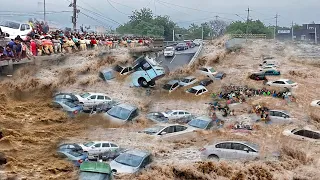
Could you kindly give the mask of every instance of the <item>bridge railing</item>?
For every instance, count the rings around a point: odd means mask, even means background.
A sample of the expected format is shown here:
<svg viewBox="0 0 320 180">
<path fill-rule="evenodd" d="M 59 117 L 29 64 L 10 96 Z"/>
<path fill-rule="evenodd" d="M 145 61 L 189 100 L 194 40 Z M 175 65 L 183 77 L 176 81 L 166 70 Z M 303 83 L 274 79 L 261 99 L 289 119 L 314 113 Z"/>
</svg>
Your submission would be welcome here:
<svg viewBox="0 0 320 180">
<path fill-rule="evenodd" d="M 265 34 L 230 34 L 231 38 L 245 38 L 247 37 L 249 39 L 266 39 L 267 37 L 267 35 Z"/>
</svg>

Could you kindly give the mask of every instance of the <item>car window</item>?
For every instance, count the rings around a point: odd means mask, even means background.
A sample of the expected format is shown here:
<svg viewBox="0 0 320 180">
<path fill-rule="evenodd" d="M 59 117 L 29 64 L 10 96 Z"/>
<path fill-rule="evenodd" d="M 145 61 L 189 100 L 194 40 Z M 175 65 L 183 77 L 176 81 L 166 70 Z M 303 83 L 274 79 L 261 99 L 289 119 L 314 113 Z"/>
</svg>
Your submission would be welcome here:
<svg viewBox="0 0 320 180">
<path fill-rule="evenodd" d="M 99 96 L 101 95 L 97 96 L 97 99 L 100 100 L 104 100 L 104 96 Z"/>
<path fill-rule="evenodd" d="M 196 93 L 197 95 L 202 93 L 203 91 L 203 89 L 201 89 Z"/>
<path fill-rule="evenodd" d="M 207 72 L 209 71 L 205 68 L 201 68 L 200 70 L 206 72 Z"/>
<path fill-rule="evenodd" d="M 110 147 L 110 144 L 108 143 L 102 143 L 102 147 Z"/>
<path fill-rule="evenodd" d="M 170 126 L 166 128 L 161 132 L 173 133 L 175 129 L 175 127 L 174 126 Z"/>
<path fill-rule="evenodd" d="M 64 97 L 64 95 L 58 95 L 54 97 L 57 99 L 63 99 Z"/>
<path fill-rule="evenodd" d="M 243 151 L 246 147 L 245 145 L 238 143 L 232 143 L 231 146 L 232 144 L 231 148 L 235 150 L 239 150 Z"/>
<path fill-rule="evenodd" d="M 63 145 L 58 148 L 60 149 L 68 149 L 68 145 Z"/>
<path fill-rule="evenodd" d="M 183 131 L 187 129 L 187 127 L 183 126 L 178 126 L 180 125 L 176 126 L 175 127 L 175 132 L 178 132 Z"/>
<path fill-rule="evenodd" d="M 174 112 L 173 115 L 178 115 L 178 112 Z"/>
<path fill-rule="evenodd" d="M 185 112 L 186 115 L 190 115 L 190 113 L 189 112 Z"/>
<path fill-rule="evenodd" d="M 185 113 L 183 112 L 179 112 L 179 115 L 185 115 Z"/>
<path fill-rule="evenodd" d="M 57 151 L 57 155 L 61 158 L 68 158 L 64 153 L 58 152 Z"/>
<path fill-rule="evenodd" d="M 111 147 L 118 147 L 118 146 L 112 143 L 110 143 Z"/>
<path fill-rule="evenodd" d="M 128 120 L 131 120 L 138 116 L 138 111 L 136 110 L 134 110 L 129 117 Z"/>
<path fill-rule="evenodd" d="M 122 72 L 122 73 L 126 73 L 129 72 L 128 68 L 125 68 Z"/>
<path fill-rule="evenodd" d="M 25 31 L 26 29 L 26 25 L 24 24 L 22 24 L 20 28 L 21 31 Z"/>
<path fill-rule="evenodd" d="M 271 116 L 275 116 L 274 113 L 274 111 L 269 111 L 269 115 Z"/>
<path fill-rule="evenodd" d="M 28 25 L 26 25 L 26 29 L 29 30 L 30 28 L 30 26 Z"/>
<path fill-rule="evenodd" d="M 217 143 L 216 148 L 227 149 L 231 149 L 231 143 L 219 143 L 221 144 L 218 144 Z"/>
<path fill-rule="evenodd" d="M 54 102 L 52 103 L 53 107 L 58 109 L 63 108 L 59 103 Z"/>
<path fill-rule="evenodd" d="M 100 147 L 101 145 L 101 143 L 97 143 L 99 144 L 95 144 L 94 147 Z"/>
<path fill-rule="evenodd" d="M 107 96 L 105 96 L 105 100 L 111 100 L 111 98 Z"/>
<path fill-rule="evenodd" d="M 308 130 L 305 130 L 303 136 L 313 139 L 320 139 L 320 134 L 319 133 Z"/>
<path fill-rule="evenodd" d="M 176 88 L 178 85 L 178 83 L 175 83 L 172 87 L 172 89 Z"/>
<path fill-rule="evenodd" d="M 195 80 L 197 78 L 193 78 L 189 81 L 191 82 Z"/>
<path fill-rule="evenodd" d="M 142 168 L 148 165 L 149 163 L 150 165 L 151 159 L 150 155 L 146 157 L 141 164 L 141 168 Z"/>
<path fill-rule="evenodd" d="M 96 99 L 96 95 L 93 95 L 89 98 L 92 99 Z"/>
</svg>

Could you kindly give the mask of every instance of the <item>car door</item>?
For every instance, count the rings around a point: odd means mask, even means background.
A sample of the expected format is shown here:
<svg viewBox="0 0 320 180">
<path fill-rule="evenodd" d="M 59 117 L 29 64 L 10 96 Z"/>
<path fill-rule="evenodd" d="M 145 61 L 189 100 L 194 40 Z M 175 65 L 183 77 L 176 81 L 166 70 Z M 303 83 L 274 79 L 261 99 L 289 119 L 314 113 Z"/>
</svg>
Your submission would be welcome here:
<svg viewBox="0 0 320 180">
<path fill-rule="evenodd" d="M 185 117 L 185 113 L 183 111 L 179 111 L 178 114 L 178 118 L 182 118 Z"/>
<path fill-rule="evenodd" d="M 177 112 L 173 112 L 171 116 L 172 117 L 168 117 L 171 119 L 175 119 L 179 118 L 179 112 L 175 111 Z"/>
<path fill-rule="evenodd" d="M 87 106 L 94 106 L 95 104 L 95 103 L 97 96 L 96 95 L 92 95 L 90 96 L 89 96 L 85 104 Z"/>
<path fill-rule="evenodd" d="M 187 127 L 179 125 L 175 125 L 174 128 L 175 133 L 174 131 L 174 133 L 175 135 L 187 133 L 186 132 L 185 130 L 187 130 Z"/>
<path fill-rule="evenodd" d="M 111 147 L 110 143 L 102 143 L 101 149 L 101 153 L 108 151 L 112 148 Z"/>
<path fill-rule="evenodd" d="M 118 145 L 114 144 L 115 143 L 110 143 L 110 149 L 113 150 L 119 149 Z"/>
<path fill-rule="evenodd" d="M 173 126 L 169 126 L 165 128 L 165 129 L 158 133 L 159 136 L 163 138 L 169 137 L 173 135 L 174 135 L 175 129 L 175 127 Z"/>
<path fill-rule="evenodd" d="M 246 150 L 245 152 L 245 148 L 246 146 L 240 143 L 231 143 L 231 147 L 233 151 L 233 155 L 232 159 L 237 160 L 242 159 L 246 159 L 247 157 L 248 156 Z"/>
<path fill-rule="evenodd" d="M 97 143 L 93 145 L 92 144 L 91 148 L 88 153 L 91 155 L 99 155 L 97 154 L 101 153 L 101 143 Z"/>
<path fill-rule="evenodd" d="M 234 150 L 231 149 L 231 144 L 230 142 L 226 142 L 224 143 L 220 143 L 215 146 L 215 152 L 214 152 L 220 159 L 224 159 L 228 160 L 233 159 L 234 155 Z"/>
<path fill-rule="evenodd" d="M 172 87 L 171 86 L 170 92 L 175 90 L 179 85 L 177 81 Z"/>
<path fill-rule="evenodd" d="M 95 100 L 95 105 L 97 105 L 105 103 L 105 97 L 102 95 L 98 95 L 96 101 Z"/>
<path fill-rule="evenodd" d="M 203 93 L 203 89 L 201 89 L 197 91 L 196 96 L 198 96 L 202 94 Z"/>
</svg>

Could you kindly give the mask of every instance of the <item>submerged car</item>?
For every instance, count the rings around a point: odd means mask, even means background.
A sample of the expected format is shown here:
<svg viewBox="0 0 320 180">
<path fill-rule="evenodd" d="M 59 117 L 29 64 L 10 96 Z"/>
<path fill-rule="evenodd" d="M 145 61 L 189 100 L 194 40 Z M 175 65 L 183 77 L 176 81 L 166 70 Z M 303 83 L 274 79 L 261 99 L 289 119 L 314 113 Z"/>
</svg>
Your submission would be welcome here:
<svg viewBox="0 0 320 180">
<path fill-rule="evenodd" d="M 221 80 L 226 77 L 226 73 L 222 72 L 218 72 L 215 76 L 214 78 L 217 80 Z"/>
<path fill-rule="evenodd" d="M 54 101 L 66 101 L 76 104 L 80 103 L 79 102 L 78 98 L 73 94 L 71 93 L 58 93 L 54 95 L 54 98 L 53 96 Z"/>
<path fill-rule="evenodd" d="M 283 130 L 283 135 L 287 136 L 300 140 L 305 140 L 319 144 L 320 144 L 320 131 L 316 131 L 309 129 L 303 128 L 301 129 L 297 128 L 295 129 L 291 129 L 293 130 L 288 129 L 284 131 Z"/>
<path fill-rule="evenodd" d="M 197 71 L 199 74 L 204 75 L 212 79 L 215 79 L 215 76 L 219 73 L 212 67 L 201 67 L 203 68 L 199 68 Z"/>
<path fill-rule="evenodd" d="M 93 162 L 85 161 L 87 162 L 83 162 L 80 166 L 80 169 L 79 180 L 113 180 L 113 177 L 110 165 L 108 163 L 100 162 Z"/>
<path fill-rule="evenodd" d="M 74 151 L 57 151 L 58 156 L 61 158 L 66 159 L 70 161 L 77 167 L 79 167 L 83 162 L 88 160 L 88 155 L 86 153 L 82 153 Z"/>
<path fill-rule="evenodd" d="M 162 88 L 169 91 L 170 92 L 174 91 L 175 90 L 180 87 L 179 82 L 178 80 L 172 80 L 170 81 L 164 85 L 163 86 Z"/>
<path fill-rule="evenodd" d="M 175 54 L 175 48 L 173 47 L 166 47 L 164 50 L 164 56 L 167 57 L 173 57 Z"/>
<path fill-rule="evenodd" d="M 84 144 L 79 144 L 83 150 L 85 152 L 91 157 L 89 158 L 94 158 L 98 156 L 99 154 L 107 151 L 119 149 L 119 146 L 116 144 L 112 142 L 106 141 L 90 141 L 92 142 L 82 143 Z"/>
<path fill-rule="evenodd" d="M 192 132 L 196 129 L 194 128 L 178 124 L 160 124 L 149 128 L 146 128 L 145 130 L 138 132 L 140 133 L 144 133 L 155 137 L 162 138 L 166 138 L 174 136 L 179 136 L 188 133 Z"/>
<path fill-rule="evenodd" d="M 130 150 L 126 152 L 121 154 L 110 163 L 111 168 L 113 172 L 122 174 L 123 173 L 133 173 L 137 172 L 142 169 L 146 167 L 152 162 L 151 153 L 147 151 L 137 150 Z"/>
<path fill-rule="evenodd" d="M 310 105 L 314 107 L 320 107 L 320 100 L 316 100 L 312 101 Z"/>
<path fill-rule="evenodd" d="M 76 117 L 77 115 L 83 111 L 83 107 L 81 105 L 75 104 L 71 102 L 65 101 L 54 101 L 53 100 L 52 105 L 55 109 L 61 110 L 67 113 L 68 116 L 72 118 Z"/>
<path fill-rule="evenodd" d="M 280 71 L 273 69 L 269 70 L 265 70 L 264 73 L 266 76 L 277 76 L 281 74 Z"/>
<path fill-rule="evenodd" d="M 113 122 L 116 123 L 122 124 L 128 122 L 132 122 L 138 115 L 138 108 L 129 104 L 121 104 L 114 106 L 109 110 L 105 113 L 104 112 L 104 117 Z"/>
<path fill-rule="evenodd" d="M 186 77 L 180 80 L 179 85 L 182 86 L 188 86 L 193 84 L 197 82 L 199 80 L 195 79 L 197 78 L 193 76 L 190 76 Z"/>
<path fill-rule="evenodd" d="M 203 79 L 205 80 L 201 80 L 199 84 L 199 85 L 206 86 L 207 86 L 213 83 L 213 80 L 211 79 Z"/>
<path fill-rule="evenodd" d="M 195 95 L 198 96 L 208 92 L 208 91 L 204 86 L 200 85 L 193 87 L 187 90 L 186 93 L 190 93 Z"/>
<path fill-rule="evenodd" d="M 67 144 L 62 144 L 58 146 L 58 151 L 74 151 L 78 152 L 83 153 L 83 151 L 82 147 L 77 144 L 73 143 L 65 143 Z"/>
<path fill-rule="evenodd" d="M 292 81 L 293 80 L 285 79 L 281 79 L 274 81 L 270 81 L 266 83 L 269 86 L 273 86 L 287 88 L 294 88 L 298 87 L 298 84 L 297 83 Z"/>
<path fill-rule="evenodd" d="M 100 104 L 111 102 L 112 100 L 108 95 L 103 93 L 97 93 L 89 92 L 81 94 L 75 96 L 79 99 L 79 103 L 83 105 L 83 109 L 85 110 L 89 110 L 96 106 Z"/>
<path fill-rule="evenodd" d="M 259 150 L 260 150 L 259 146 L 253 143 L 241 141 L 221 141 L 223 142 L 219 142 L 212 145 L 206 146 L 200 150 L 201 152 L 201 158 L 205 160 L 206 159 L 217 161 L 222 160 L 220 159 L 229 160 L 254 160 L 259 158 L 260 154 Z"/>
<path fill-rule="evenodd" d="M 169 120 L 170 119 L 163 114 L 164 113 L 158 112 L 150 112 L 152 113 L 148 113 L 146 117 L 148 117 L 146 118 L 156 123 L 167 123 Z"/>
<path fill-rule="evenodd" d="M 117 72 L 121 75 L 126 75 L 132 72 L 133 70 L 134 69 L 130 66 L 122 66 L 118 64 L 114 66 L 113 69 L 113 70 Z"/>
<path fill-rule="evenodd" d="M 249 76 L 250 79 L 259 81 L 262 80 L 266 80 L 266 77 L 264 73 L 262 72 L 258 73 L 254 73 Z"/>
<path fill-rule="evenodd" d="M 185 117 L 191 116 L 191 113 L 187 111 L 183 110 L 167 110 L 169 111 L 162 112 L 163 115 L 170 120 L 173 119 L 177 119 Z"/>
<path fill-rule="evenodd" d="M 204 116 L 199 116 L 201 117 L 197 117 L 191 120 L 188 124 L 190 126 L 194 128 L 199 129 L 207 130 L 212 128 L 214 123 L 212 119 L 212 118 Z"/>
<path fill-rule="evenodd" d="M 272 123 L 282 124 L 286 124 L 293 123 L 294 121 L 293 119 L 287 111 L 281 110 L 269 110 L 269 116 Z"/>
</svg>

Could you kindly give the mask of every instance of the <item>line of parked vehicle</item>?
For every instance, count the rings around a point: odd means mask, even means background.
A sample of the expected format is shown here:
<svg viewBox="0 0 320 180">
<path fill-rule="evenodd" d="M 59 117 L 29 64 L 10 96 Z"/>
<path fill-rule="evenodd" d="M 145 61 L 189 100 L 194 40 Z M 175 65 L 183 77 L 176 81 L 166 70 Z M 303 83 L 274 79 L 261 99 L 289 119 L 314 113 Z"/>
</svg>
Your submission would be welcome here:
<svg viewBox="0 0 320 180">
<path fill-rule="evenodd" d="M 169 46 L 164 49 L 164 53 L 163 53 L 165 57 L 171 57 L 175 56 L 175 51 L 181 51 L 186 50 L 190 48 L 194 48 L 195 46 L 199 46 L 203 43 L 201 39 L 196 39 L 194 40 L 183 40 L 185 41 L 180 43 L 174 44 Z"/>
</svg>

